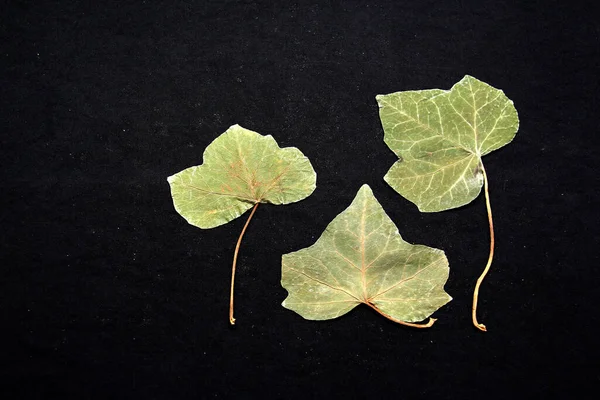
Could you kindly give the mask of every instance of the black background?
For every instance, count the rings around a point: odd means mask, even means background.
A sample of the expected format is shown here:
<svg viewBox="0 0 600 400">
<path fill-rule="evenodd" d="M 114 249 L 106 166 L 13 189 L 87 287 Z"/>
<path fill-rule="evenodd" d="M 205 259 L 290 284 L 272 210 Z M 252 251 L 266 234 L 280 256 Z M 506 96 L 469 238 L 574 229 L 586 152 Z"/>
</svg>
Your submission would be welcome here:
<svg viewBox="0 0 600 400">
<path fill-rule="evenodd" d="M 272 396 L 278 398 L 371 397 L 504 398 L 508 395 L 562 397 L 575 388 L 596 387 L 600 382 L 597 337 L 598 219 L 592 207 L 598 193 L 597 165 L 599 32 L 591 3 L 572 1 L 474 2 L 458 1 L 285 3 L 265 1 L 155 2 L 10 2 L 1 9 L 1 142 L 0 264 L 1 393 L 7 398 L 179 398 Z M 375 95 L 403 90 L 449 88 L 467 73 L 501 89 L 514 101 L 522 123 L 513 143 L 485 157 L 496 226 L 497 256 L 481 291 L 480 318 L 490 331 L 481 334 L 469 322 L 472 288 L 488 257 L 488 228 L 483 196 L 461 209 L 424 215 L 381 180 L 396 158 L 384 144 Z M 348 206 L 362 183 L 368 183 L 407 241 L 442 248 L 450 259 L 451 273 L 446 289 L 455 299 L 435 314 L 439 322 L 427 331 L 398 326 L 363 306 L 334 321 L 311 322 L 280 306 L 287 293 L 280 286 L 280 255 L 312 245 L 332 218 Z M 203 149 L 233 123 L 276 138 L 281 146 L 298 146 L 310 159 L 318 175 L 316 192 L 304 201 L 287 206 L 260 206 L 242 244 L 236 285 L 236 327 L 229 326 L 227 316 L 231 256 L 245 217 L 208 231 L 189 226 L 173 209 L 166 177 L 201 162 Z"/>
</svg>

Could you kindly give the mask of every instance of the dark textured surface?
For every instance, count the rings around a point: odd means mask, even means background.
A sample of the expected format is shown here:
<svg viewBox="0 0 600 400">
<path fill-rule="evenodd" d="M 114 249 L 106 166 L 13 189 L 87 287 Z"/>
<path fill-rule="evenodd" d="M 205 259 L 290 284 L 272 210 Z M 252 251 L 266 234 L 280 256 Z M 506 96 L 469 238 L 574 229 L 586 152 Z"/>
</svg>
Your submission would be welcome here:
<svg viewBox="0 0 600 400">
<path fill-rule="evenodd" d="M 598 194 L 597 163 L 599 32 L 591 3 L 550 1 L 528 2 L 324 2 L 317 4 L 239 1 L 219 2 L 121 2 L 116 5 L 40 1 L 6 3 L 0 11 L 1 125 L 0 267 L 1 391 L 3 398 L 145 398 L 154 399 L 271 396 L 279 398 L 373 397 L 374 386 L 382 397 L 505 398 L 522 385 L 520 396 L 565 396 L 571 387 L 597 386 L 600 377 L 594 327 L 597 322 L 598 217 L 591 206 Z M 423 215 L 381 180 L 395 158 L 384 143 L 374 95 L 402 90 L 450 87 L 467 73 L 504 90 L 515 103 L 522 123 L 514 143 L 485 157 L 496 224 L 497 258 L 481 292 L 480 319 L 490 328 L 486 335 L 475 330 L 470 323 L 471 290 L 487 258 L 488 230 L 483 197 L 462 209 Z M 435 314 L 440 321 L 426 332 L 395 325 L 363 306 L 332 322 L 309 322 L 279 305 L 286 295 L 280 284 L 280 255 L 312 244 L 335 215 L 347 207 L 362 183 L 368 183 L 406 240 L 445 249 L 452 269 L 446 289 L 455 299 Z M 311 160 L 318 174 L 317 191 L 306 200 L 289 206 L 260 206 L 242 245 L 237 280 L 236 327 L 228 326 L 227 315 L 231 255 L 245 217 L 209 231 L 189 226 L 173 209 L 166 177 L 201 161 L 204 147 L 234 123 L 275 137 L 281 146 L 298 146 Z"/>
</svg>

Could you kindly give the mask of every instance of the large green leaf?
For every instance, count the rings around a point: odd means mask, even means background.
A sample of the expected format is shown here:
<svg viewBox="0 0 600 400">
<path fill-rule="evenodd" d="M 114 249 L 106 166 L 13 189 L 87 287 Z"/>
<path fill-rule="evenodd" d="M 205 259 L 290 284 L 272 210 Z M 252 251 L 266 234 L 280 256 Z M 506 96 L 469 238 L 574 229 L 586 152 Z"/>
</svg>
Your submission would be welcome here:
<svg viewBox="0 0 600 400">
<path fill-rule="evenodd" d="M 393 165 L 384 178 L 388 184 L 424 212 L 435 212 L 458 207 L 469 203 L 480 193 L 483 182 L 481 157 L 509 143 L 517 132 L 519 123 L 518 116 L 512 101 L 507 98 L 502 91 L 470 76 L 466 76 L 448 91 L 438 89 L 400 92 L 377 96 L 381 121 L 383 126 L 385 142 L 400 159 Z"/>
<path fill-rule="evenodd" d="M 168 178 L 170 185 L 175 209 L 191 224 L 201 228 L 212 228 L 226 223 L 238 217 L 257 203 L 286 204 L 302 200 L 315 190 L 316 174 L 309 160 L 296 147 L 280 148 L 271 135 L 264 136 L 235 124 L 216 139 L 206 148 L 202 165 L 188 168 Z"/>
<path fill-rule="evenodd" d="M 346 313 L 361 303 L 368 305 L 395 322 L 408 322 L 421 321 L 452 299 L 443 289 L 449 273 L 448 263 L 443 251 L 422 245 L 412 245 L 402 239 L 396 227 L 377 200 L 368 185 L 363 185 L 350 206 L 332 221 L 315 244 L 307 248 L 282 256 L 282 286 L 290 293 L 282 305 L 307 319 L 320 320 L 335 318 Z"/>
</svg>

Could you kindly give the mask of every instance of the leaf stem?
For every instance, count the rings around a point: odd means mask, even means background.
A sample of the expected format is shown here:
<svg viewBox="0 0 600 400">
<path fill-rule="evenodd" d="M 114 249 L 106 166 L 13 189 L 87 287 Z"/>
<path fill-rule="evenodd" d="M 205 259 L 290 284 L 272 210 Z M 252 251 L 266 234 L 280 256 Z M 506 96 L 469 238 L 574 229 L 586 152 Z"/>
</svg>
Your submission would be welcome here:
<svg viewBox="0 0 600 400">
<path fill-rule="evenodd" d="M 233 315 L 234 307 L 234 288 L 235 274 L 238 254 L 241 242 L 247 228 L 259 204 L 258 201 L 254 206 L 242 230 L 237 242 L 234 253 L 232 268 L 232 273 L 230 293 L 230 297 L 229 320 L 231 325 L 235 325 L 235 319 Z"/>
<path fill-rule="evenodd" d="M 492 213 L 489 196 L 488 185 L 488 179 L 482 162 L 481 167 L 484 179 L 484 187 L 486 204 L 489 224 L 490 236 L 490 249 L 489 256 L 486 267 L 478 279 L 476 283 L 473 296 L 472 316 L 473 325 L 482 331 L 487 331 L 486 326 L 477 321 L 477 307 L 479 291 L 480 286 L 483 280 L 489 271 L 492 263 L 494 253 L 495 241 Z"/>
<path fill-rule="evenodd" d="M 397 319 L 383 312 L 370 302 L 365 302 L 367 305 L 386 318 L 396 323 L 416 328 L 428 328 L 432 326 L 435 322 L 438 319 L 430 318 L 429 317 L 429 321 L 425 324 L 420 324 L 412 323 L 400 320 Z"/>
</svg>

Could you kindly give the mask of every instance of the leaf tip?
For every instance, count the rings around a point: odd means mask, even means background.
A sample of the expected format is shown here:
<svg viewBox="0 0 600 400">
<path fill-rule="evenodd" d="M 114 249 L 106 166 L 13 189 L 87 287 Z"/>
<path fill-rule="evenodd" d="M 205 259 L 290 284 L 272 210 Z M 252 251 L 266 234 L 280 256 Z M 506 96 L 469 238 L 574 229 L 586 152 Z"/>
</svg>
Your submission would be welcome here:
<svg viewBox="0 0 600 400">
<path fill-rule="evenodd" d="M 463 78 L 458 82 L 470 82 L 485 83 L 483 82 L 471 75 L 467 74 L 465 74 Z"/>
<path fill-rule="evenodd" d="M 422 204 L 412 203 L 416 205 L 417 205 L 419 212 L 424 213 L 432 213 L 436 211 L 425 208 Z"/>
<path fill-rule="evenodd" d="M 362 198 L 363 200 L 366 196 L 368 198 L 370 197 L 374 198 L 374 196 L 373 192 L 371 188 L 368 184 L 363 184 L 358 191 L 355 197 L 355 199 Z"/>
<path fill-rule="evenodd" d="M 371 192 L 372 194 L 372 190 L 369 185 L 365 183 L 366 184 L 361 185 L 360 190 L 359 188 L 359 192 L 366 191 Z"/>
</svg>

